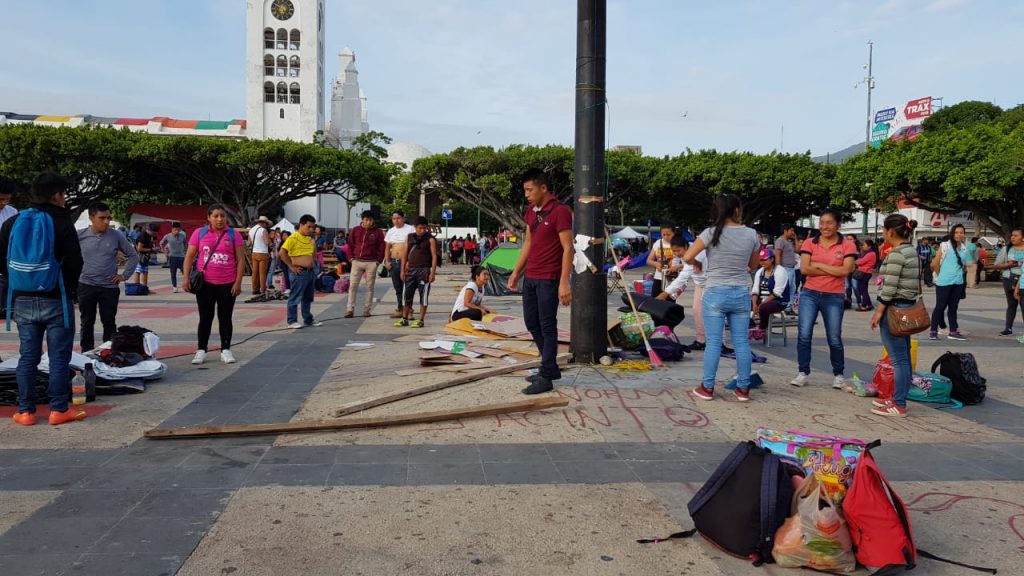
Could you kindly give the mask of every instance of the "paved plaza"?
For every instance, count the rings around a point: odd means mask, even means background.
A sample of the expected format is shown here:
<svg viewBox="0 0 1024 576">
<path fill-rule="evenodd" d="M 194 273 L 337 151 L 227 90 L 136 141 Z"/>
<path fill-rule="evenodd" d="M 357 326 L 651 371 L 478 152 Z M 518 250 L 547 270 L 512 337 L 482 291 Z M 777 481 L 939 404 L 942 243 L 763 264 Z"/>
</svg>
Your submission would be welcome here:
<svg viewBox="0 0 1024 576">
<path fill-rule="evenodd" d="M 650 372 L 574 367 L 566 370 L 554 393 L 571 400 L 565 409 L 372 430 L 216 439 L 146 440 L 141 434 L 152 427 L 281 422 L 330 417 L 342 403 L 451 378 L 444 372 L 398 377 L 394 370 L 416 367 L 417 344 L 393 339 L 415 329 L 392 327 L 393 294 L 378 281 L 377 295 L 383 299 L 372 318 L 343 319 L 344 297 L 319 295 L 313 308 L 324 327 L 260 334 L 284 326 L 285 302 L 236 305 L 234 365 L 221 364 L 214 352 L 201 368 L 190 365 L 198 316 L 192 295 L 171 293 L 166 269 L 154 268 L 152 296 L 122 297 L 118 323 L 144 325 L 160 334 L 169 372 L 140 395 L 99 397 L 85 423 L 24 428 L 5 417 L 0 423 L 0 575 L 378 575 L 665 575 L 803 574 L 774 566 L 755 568 L 696 539 L 643 546 L 634 542 L 692 527 L 685 504 L 737 441 L 752 439 L 756 428 L 797 429 L 884 441 L 875 456 L 908 506 L 919 546 L 936 554 L 1024 575 L 1024 344 L 995 335 L 1002 329 L 1004 298 L 997 283 L 985 283 L 960 304 L 961 327 L 971 335 L 967 342 L 921 340 L 917 368 L 924 371 L 945 350 L 973 352 L 989 385 L 984 404 L 947 411 L 912 403 L 908 419 L 872 416 L 868 400 L 832 389 L 822 325 L 818 323 L 811 383 L 803 389 L 787 384 L 795 373 L 796 329 L 790 327 L 788 347 L 753 345 L 769 361 L 755 366 L 768 384 L 743 405 L 719 388 L 714 402 L 698 402 L 689 393 L 701 374 L 701 352 Z M 503 375 L 373 409 L 368 416 L 465 407 L 521 399 L 522 377 Z M 844 327 L 848 371 L 869 379 L 880 352 L 879 336 L 868 329 L 869 313 L 847 312 Z M 466 267 L 444 267 L 432 294 L 433 305 L 422 335 L 440 334 L 457 291 L 469 276 Z M 964 575 L 963 569 L 922 559 L 915 574 Z M 518 315 L 518 298 L 487 298 L 487 307 Z M 0 332 L 0 356 L 16 354 L 17 334 Z M 693 340 L 690 318 L 675 330 L 685 343 Z M 338 350 L 350 341 L 375 343 L 364 351 Z M 723 358 L 719 377 L 731 377 L 736 363 Z"/>
</svg>

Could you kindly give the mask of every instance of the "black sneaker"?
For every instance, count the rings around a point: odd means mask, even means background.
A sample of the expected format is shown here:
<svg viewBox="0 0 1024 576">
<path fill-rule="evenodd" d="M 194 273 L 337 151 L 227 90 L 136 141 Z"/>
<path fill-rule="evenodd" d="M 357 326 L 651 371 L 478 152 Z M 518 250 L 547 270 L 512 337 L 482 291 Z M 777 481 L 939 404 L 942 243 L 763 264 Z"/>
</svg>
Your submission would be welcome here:
<svg viewBox="0 0 1024 576">
<path fill-rule="evenodd" d="M 735 352 L 736 351 L 732 348 L 724 345 L 723 344 L 721 353 L 724 354 L 734 354 Z"/>
<path fill-rule="evenodd" d="M 553 391 L 553 384 L 551 380 L 547 378 L 538 375 L 533 380 L 530 385 L 523 389 L 521 393 L 528 395 L 533 395 Z"/>
<path fill-rule="evenodd" d="M 1006 329 L 1008 330 L 1004 330 L 999 333 L 1000 336 L 1010 336 L 1013 334 L 1012 330 Z"/>
<path fill-rule="evenodd" d="M 706 344 L 701 342 L 695 341 L 689 345 L 690 349 L 696 351 L 701 351 L 705 350 L 706 346 Z"/>
</svg>

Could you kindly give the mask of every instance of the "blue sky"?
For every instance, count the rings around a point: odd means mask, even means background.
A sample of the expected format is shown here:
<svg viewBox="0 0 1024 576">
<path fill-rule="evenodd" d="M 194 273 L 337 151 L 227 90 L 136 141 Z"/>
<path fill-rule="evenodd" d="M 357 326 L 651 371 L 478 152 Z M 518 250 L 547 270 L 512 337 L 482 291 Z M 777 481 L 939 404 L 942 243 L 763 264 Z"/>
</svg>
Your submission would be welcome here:
<svg viewBox="0 0 1024 576">
<path fill-rule="evenodd" d="M 967 99 L 988 100 L 1006 108 L 1024 102 L 1024 3 L 1007 0 L 768 1 L 610 0 L 608 4 L 608 88 L 611 122 L 610 144 L 640 144 L 648 155 L 677 154 L 685 148 L 826 153 L 864 140 L 865 91 L 853 85 L 865 75 L 868 39 L 875 41 L 875 110 L 925 96 L 943 97 L 946 105 Z M 327 0 L 327 83 L 337 74 L 337 54 L 345 45 L 356 51 L 361 85 L 368 98 L 370 126 L 399 141 L 416 142 L 438 153 L 460 145 L 567 144 L 573 143 L 576 3 L 570 0 Z M 8 52 L 0 65 L 0 109 L 19 113 L 229 119 L 244 117 L 245 2 L 241 0 L 0 0 Z"/>
</svg>

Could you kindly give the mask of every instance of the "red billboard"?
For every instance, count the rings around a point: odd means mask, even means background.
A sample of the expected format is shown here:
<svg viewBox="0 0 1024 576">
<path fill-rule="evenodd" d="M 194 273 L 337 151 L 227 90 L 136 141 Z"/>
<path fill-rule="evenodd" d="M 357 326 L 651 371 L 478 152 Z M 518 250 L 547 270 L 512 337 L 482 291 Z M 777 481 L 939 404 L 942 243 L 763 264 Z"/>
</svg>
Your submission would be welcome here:
<svg viewBox="0 0 1024 576">
<path fill-rule="evenodd" d="M 909 120 L 924 118 L 930 116 L 932 111 L 932 97 L 926 97 L 915 100 L 912 100 L 907 103 L 904 109 L 904 117 Z"/>
</svg>

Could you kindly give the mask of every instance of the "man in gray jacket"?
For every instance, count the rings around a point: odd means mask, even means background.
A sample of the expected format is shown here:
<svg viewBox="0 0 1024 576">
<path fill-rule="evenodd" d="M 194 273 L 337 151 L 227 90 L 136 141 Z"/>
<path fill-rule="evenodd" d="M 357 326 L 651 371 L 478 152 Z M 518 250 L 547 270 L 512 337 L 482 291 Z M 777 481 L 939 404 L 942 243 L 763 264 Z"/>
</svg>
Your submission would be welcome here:
<svg viewBox="0 0 1024 576">
<path fill-rule="evenodd" d="M 120 292 L 119 284 L 135 270 L 139 260 L 137 252 L 125 235 L 110 227 L 111 218 L 109 206 L 103 203 L 94 203 L 87 208 L 91 226 L 78 231 L 78 236 L 84 263 L 79 282 L 78 299 L 81 315 L 81 350 L 85 352 L 95 347 L 93 330 L 98 306 L 103 330 L 103 342 L 109 341 L 116 330 L 116 315 Z M 118 273 L 118 252 L 124 254 L 126 261 L 123 272 Z"/>
</svg>

